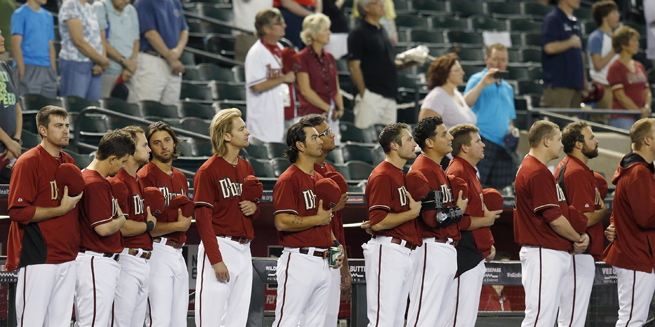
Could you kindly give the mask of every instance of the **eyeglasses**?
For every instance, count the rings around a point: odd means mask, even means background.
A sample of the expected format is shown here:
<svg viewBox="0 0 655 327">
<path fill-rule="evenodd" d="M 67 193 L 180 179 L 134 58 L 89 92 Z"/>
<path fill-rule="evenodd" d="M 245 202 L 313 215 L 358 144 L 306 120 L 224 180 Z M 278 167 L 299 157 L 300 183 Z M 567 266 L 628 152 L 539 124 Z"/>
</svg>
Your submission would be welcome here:
<svg viewBox="0 0 655 327">
<path fill-rule="evenodd" d="M 330 128 L 326 130 L 322 133 L 317 136 L 321 137 L 327 136 L 331 134 L 332 134 L 332 129 Z"/>
</svg>

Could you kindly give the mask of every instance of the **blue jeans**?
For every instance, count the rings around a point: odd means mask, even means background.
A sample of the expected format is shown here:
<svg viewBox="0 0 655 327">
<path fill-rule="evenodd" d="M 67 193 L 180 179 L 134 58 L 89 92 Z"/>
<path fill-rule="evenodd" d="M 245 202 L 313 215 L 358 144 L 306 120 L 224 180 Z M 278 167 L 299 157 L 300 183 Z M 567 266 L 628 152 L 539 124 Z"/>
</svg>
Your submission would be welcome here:
<svg viewBox="0 0 655 327">
<path fill-rule="evenodd" d="M 620 117 L 616 118 L 610 119 L 609 124 L 610 126 L 623 129 L 630 130 L 632 126 L 637 120 L 638 119 L 633 118 Z"/>
<path fill-rule="evenodd" d="M 65 60 L 60 58 L 59 61 L 59 66 L 61 74 L 61 85 L 60 92 L 61 96 L 66 96 L 71 95 L 76 96 L 90 100 L 97 101 L 101 98 L 101 74 L 97 75 L 93 75 L 92 69 L 95 64 L 94 62 L 81 62 Z"/>
</svg>

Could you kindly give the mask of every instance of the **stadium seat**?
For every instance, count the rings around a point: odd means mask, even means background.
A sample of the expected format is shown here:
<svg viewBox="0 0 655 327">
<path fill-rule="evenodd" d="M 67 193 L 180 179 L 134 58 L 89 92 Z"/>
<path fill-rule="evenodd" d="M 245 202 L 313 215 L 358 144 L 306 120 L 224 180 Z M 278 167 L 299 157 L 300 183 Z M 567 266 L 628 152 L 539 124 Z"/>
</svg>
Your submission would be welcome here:
<svg viewBox="0 0 655 327">
<path fill-rule="evenodd" d="M 484 30 L 489 31 L 508 31 L 507 23 L 503 20 L 499 20 L 489 17 L 483 15 L 469 17 L 469 23 L 472 29 L 482 31 Z"/>
<path fill-rule="evenodd" d="M 374 130 L 370 128 L 366 130 L 363 130 L 356 127 L 351 123 L 342 121 L 340 122 L 341 142 L 349 142 L 372 143 L 376 142 L 374 135 Z"/>
<path fill-rule="evenodd" d="M 372 161 L 373 165 L 376 166 L 380 163 L 386 159 L 386 157 L 383 149 L 382 149 L 381 145 L 377 144 L 374 148 L 371 149 L 371 153 Z"/>
<path fill-rule="evenodd" d="M 230 8 L 225 8 L 217 7 L 211 4 L 197 4 L 197 10 L 200 15 L 219 20 L 224 22 L 229 23 L 233 22 L 234 18 L 234 11 Z"/>
<path fill-rule="evenodd" d="M 173 166 L 181 170 L 186 170 L 190 174 L 194 173 L 203 165 L 207 158 L 201 157 L 179 157 L 173 161 Z M 186 172 L 185 175 L 188 176 Z"/>
<path fill-rule="evenodd" d="M 205 21 L 200 21 L 198 25 L 199 29 L 198 32 L 203 33 L 212 33 L 227 34 L 227 35 L 231 34 L 232 29 L 226 26 L 223 26 L 209 22 Z"/>
<path fill-rule="evenodd" d="M 447 54 L 447 49 L 443 47 L 443 45 L 439 44 L 441 45 L 427 45 L 429 50 L 429 55 L 434 57 L 436 58 L 444 55 Z M 427 62 L 426 65 L 428 64 Z"/>
<path fill-rule="evenodd" d="M 458 55 L 462 61 L 484 61 L 485 54 L 481 48 L 469 48 L 455 47 L 451 47 L 446 50 L 447 53 L 454 53 Z"/>
<path fill-rule="evenodd" d="M 397 27 L 414 28 L 429 28 L 429 21 L 428 17 L 418 16 L 414 14 L 400 14 L 396 16 L 395 22 Z"/>
<path fill-rule="evenodd" d="M 140 102 L 139 101 L 139 105 L 143 116 L 151 117 L 166 118 L 172 118 L 179 119 L 180 117 L 177 106 L 173 105 L 165 105 L 156 101 L 145 100 Z"/>
<path fill-rule="evenodd" d="M 204 39 L 204 49 L 209 52 L 232 58 L 234 57 L 235 42 L 235 38 L 232 36 L 228 36 L 220 34 L 208 34 Z"/>
<path fill-rule="evenodd" d="M 100 107 L 100 101 L 95 101 L 89 100 L 75 96 L 62 96 L 62 102 L 63 108 L 69 113 L 79 113 L 84 109 L 90 106 Z"/>
<path fill-rule="evenodd" d="M 350 161 L 356 160 L 365 162 L 373 164 L 373 160 L 371 154 L 370 148 L 354 143 L 347 144 L 343 144 L 341 148 L 343 156 L 343 159 L 346 163 Z"/>
<path fill-rule="evenodd" d="M 581 6 L 581 7 L 575 10 L 574 10 L 573 14 L 577 19 L 581 20 L 592 19 L 592 15 L 591 8 L 589 7 L 585 7 Z"/>
<path fill-rule="evenodd" d="M 541 35 L 540 33 L 524 33 L 523 36 L 523 45 L 526 46 L 535 46 L 540 47 L 542 46 Z"/>
<path fill-rule="evenodd" d="M 438 29 L 457 29 L 466 30 L 470 29 L 468 20 L 461 18 L 456 17 L 449 15 L 442 15 L 438 16 L 432 16 L 432 24 L 433 28 Z M 435 1 L 431 3 L 436 3 Z"/>
<path fill-rule="evenodd" d="M 409 75 L 407 75 L 399 73 L 397 76 L 398 77 L 397 81 L 398 87 L 411 89 L 415 89 L 417 80 L 415 76 Z"/>
<path fill-rule="evenodd" d="M 497 2 L 489 1 L 486 2 L 487 6 L 487 11 L 492 17 L 497 18 L 505 18 L 513 16 L 518 16 L 522 14 L 521 5 L 520 3 L 515 3 Z"/>
<path fill-rule="evenodd" d="M 181 85 L 180 99 L 190 99 L 210 101 L 213 100 L 212 95 L 212 89 L 208 86 L 190 83 L 186 82 L 182 82 Z"/>
<path fill-rule="evenodd" d="M 522 81 L 518 81 L 518 93 L 521 95 L 539 95 L 543 94 L 543 86 L 541 83 L 530 80 L 524 80 Z"/>
<path fill-rule="evenodd" d="M 183 74 L 183 80 L 190 81 L 201 81 L 200 76 L 198 70 L 195 66 L 185 66 L 185 70 Z"/>
<path fill-rule="evenodd" d="M 535 67 L 531 67 L 528 71 L 528 79 L 535 80 L 541 80 L 542 78 L 542 68 L 541 66 L 537 66 Z"/>
<path fill-rule="evenodd" d="M 194 149 L 193 139 L 180 139 L 180 143 L 179 143 L 177 148 L 180 153 L 180 156 L 191 157 L 196 156 Z"/>
<path fill-rule="evenodd" d="M 210 123 L 204 120 L 197 118 L 189 117 L 181 119 L 181 125 L 183 129 L 200 134 L 209 136 L 209 131 Z"/>
<path fill-rule="evenodd" d="M 446 2 L 439 2 L 432 0 L 412 0 L 412 8 L 420 12 L 428 14 L 441 14 L 446 13 Z"/>
<path fill-rule="evenodd" d="M 484 8 L 482 2 L 460 1 L 451 1 L 451 13 L 456 14 L 462 17 L 468 17 L 474 15 L 484 15 Z"/>
<path fill-rule="evenodd" d="M 142 117 L 139 105 L 134 103 L 129 103 L 120 99 L 114 98 L 104 98 L 100 100 L 100 107 L 111 110 L 120 113 L 136 117 Z"/>
<path fill-rule="evenodd" d="M 519 49 L 516 49 L 508 48 L 508 62 L 511 63 L 516 63 L 521 62 L 520 56 Z M 520 43 L 518 44 L 514 44 L 514 42 L 512 43 L 516 46 L 520 45 Z"/>
<path fill-rule="evenodd" d="M 595 21 L 591 20 L 584 20 L 580 22 L 582 29 L 582 34 L 585 35 L 591 34 L 597 27 Z M 586 48 L 586 43 L 585 46 Z"/>
<path fill-rule="evenodd" d="M 530 69 L 527 67 L 522 67 L 518 66 L 520 67 L 508 67 L 509 76 L 508 80 L 525 80 L 530 79 L 528 70 Z M 510 60 L 510 62 L 520 62 L 520 60 L 515 60 L 517 61 Z"/>
<path fill-rule="evenodd" d="M 347 180 L 351 180 L 349 171 L 345 164 L 333 164 L 333 167 Z"/>
<path fill-rule="evenodd" d="M 232 67 L 232 69 L 233 72 L 235 77 L 235 81 L 238 83 L 244 83 L 246 82 L 245 77 L 245 71 L 244 66 L 236 66 Z"/>
<path fill-rule="evenodd" d="M 511 43 L 513 47 L 518 47 L 522 45 L 523 44 L 522 37 L 521 33 L 516 33 L 510 30 L 510 37 Z"/>
<path fill-rule="evenodd" d="M 212 87 L 214 94 L 214 99 L 219 100 L 246 100 L 246 91 L 244 86 L 237 86 L 225 84 L 217 83 L 213 83 Z"/>
<path fill-rule="evenodd" d="M 272 159 L 277 158 L 284 158 L 284 153 L 289 147 L 284 143 L 277 143 L 273 142 L 271 143 L 265 143 L 264 145 L 266 148 L 268 154 L 268 158 Z"/>
<path fill-rule="evenodd" d="M 332 164 L 344 164 L 344 160 L 342 151 L 341 147 L 337 146 L 336 148 L 331 151 L 327 154 L 326 159 L 328 161 Z"/>
<path fill-rule="evenodd" d="M 196 154 L 194 155 L 204 157 L 209 157 L 213 155 L 213 147 L 210 140 L 194 139 Z"/>
<path fill-rule="evenodd" d="M 23 130 L 21 134 L 21 139 L 23 143 L 22 147 L 30 149 L 40 144 L 41 140 L 40 136 L 39 135 L 26 130 Z"/>
<path fill-rule="evenodd" d="M 196 102 L 188 101 L 179 101 L 178 106 L 179 112 L 181 113 L 181 117 L 192 117 L 209 120 L 213 119 L 216 112 L 212 106 L 201 104 Z"/>
<path fill-rule="evenodd" d="M 290 161 L 286 158 L 274 158 L 270 160 L 270 162 L 271 166 L 274 173 L 274 177 L 279 177 L 285 170 L 291 166 L 291 165 Z"/>
<path fill-rule="evenodd" d="M 394 7 L 397 13 L 409 13 L 413 10 L 410 9 L 410 5 L 411 1 L 395 1 L 394 3 Z"/>
<path fill-rule="evenodd" d="M 349 72 L 349 66 L 348 61 L 344 59 L 339 59 L 341 60 L 336 60 L 336 63 L 338 72 L 342 72 L 347 73 Z"/>
<path fill-rule="evenodd" d="M 414 29 L 410 31 L 410 42 L 418 42 L 424 44 L 438 44 L 445 43 L 443 32 L 439 31 L 431 30 Z"/>
<path fill-rule="evenodd" d="M 62 107 L 62 102 L 60 98 L 50 98 L 43 96 L 39 94 L 23 94 L 20 98 L 21 107 L 22 111 L 37 111 L 48 105 L 59 106 L 57 107 Z"/>
<path fill-rule="evenodd" d="M 344 109 L 344 115 L 340 118 L 340 122 L 345 122 L 354 123 L 354 113 L 352 110 Z"/>
<path fill-rule="evenodd" d="M 79 117 L 80 133 L 88 132 L 95 133 L 106 133 L 109 129 L 111 125 L 107 116 L 106 115 L 92 114 L 86 114 Z"/>
<path fill-rule="evenodd" d="M 514 19 L 509 20 L 510 30 L 516 32 L 540 32 L 542 23 L 538 22 L 528 19 Z"/>
<path fill-rule="evenodd" d="M 523 110 L 527 110 L 528 108 L 527 100 L 525 98 L 515 97 L 514 100 L 515 109 L 516 111 Z"/>
<path fill-rule="evenodd" d="M 537 2 L 524 2 L 523 4 L 524 12 L 522 12 L 526 15 L 529 15 L 536 19 L 542 20 L 546 14 L 547 14 L 555 7 L 551 6 L 547 6 Z"/>
<path fill-rule="evenodd" d="M 250 144 L 247 148 L 248 153 L 250 158 L 261 159 L 270 159 L 268 155 L 268 151 L 266 147 L 264 145 L 260 145 Z"/>
<path fill-rule="evenodd" d="M 368 163 L 361 161 L 354 160 L 356 161 L 350 161 L 346 162 L 345 166 L 347 167 L 350 177 L 350 179 L 357 180 L 364 180 L 368 179 L 372 171 L 375 167 Z"/>
<path fill-rule="evenodd" d="M 195 60 L 195 56 L 193 53 L 186 51 L 184 51 L 180 57 L 180 61 L 186 66 L 195 66 L 196 64 Z"/>
<path fill-rule="evenodd" d="M 217 101 L 212 104 L 212 107 L 218 110 L 234 108 L 236 108 L 240 110 L 242 115 L 241 118 L 245 121 L 247 121 L 247 117 L 246 102 L 245 100 L 220 100 L 222 101 Z"/>
<path fill-rule="evenodd" d="M 78 168 L 83 169 L 90 165 L 93 160 L 96 156 L 89 154 L 80 154 L 65 148 L 64 147 L 63 151 L 69 154 L 73 159 L 78 167 Z"/>
<path fill-rule="evenodd" d="M 447 31 L 446 34 L 448 38 L 448 42 L 451 43 L 478 45 L 483 45 L 483 39 L 481 34 L 469 32 L 452 30 L 454 31 Z"/>
<path fill-rule="evenodd" d="M 239 157 L 249 162 L 250 158 L 248 151 L 245 149 L 241 149 L 239 153 Z"/>
<path fill-rule="evenodd" d="M 523 62 L 525 62 L 540 63 L 541 61 L 542 50 L 540 49 L 528 48 L 524 49 L 520 50 L 522 61 Z"/>
<path fill-rule="evenodd" d="M 196 66 L 201 81 L 210 81 L 214 80 L 224 82 L 236 82 L 235 77 L 233 71 L 229 68 L 225 68 L 217 66 L 213 64 L 205 63 Z"/>
</svg>

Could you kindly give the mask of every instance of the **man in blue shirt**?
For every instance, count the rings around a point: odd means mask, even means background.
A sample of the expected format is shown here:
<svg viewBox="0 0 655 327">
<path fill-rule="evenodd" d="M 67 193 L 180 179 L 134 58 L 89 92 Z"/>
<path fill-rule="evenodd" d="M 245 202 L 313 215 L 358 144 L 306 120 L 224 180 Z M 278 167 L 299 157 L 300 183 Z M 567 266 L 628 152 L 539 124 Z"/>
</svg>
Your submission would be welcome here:
<svg viewBox="0 0 655 327">
<path fill-rule="evenodd" d="M 464 93 L 465 100 L 477 117 L 477 125 L 482 141 L 485 145 L 484 158 L 478 162 L 477 166 L 480 176 L 481 184 L 498 189 L 511 185 L 515 177 L 515 169 L 512 158 L 505 148 L 503 138 L 508 131 L 514 128 L 513 121 L 516 117 L 514 101 L 514 91 L 512 86 L 504 80 L 492 78 L 497 71 L 506 71 L 508 63 L 508 50 L 503 44 L 493 44 L 487 50 L 485 58 L 486 69 L 471 76 L 468 81 Z"/>
<path fill-rule="evenodd" d="M 34 93 L 53 98 L 57 96 L 57 78 L 54 43 L 54 22 L 52 13 L 40 7 L 46 4 L 47 0 L 28 0 L 26 4 L 17 9 L 12 15 L 11 20 L 12 47 L 15 64 L 14 80 L 16 81 L 18 95 L 29 93 Z"/>
<path fill-rule="evenodd" d="M 179 59 L 188 41 L 189 29 L 184 17 L 181 2 L 176 0 L 137 0 L 134 5 L 138 13 L 140 33 L 140 52 L 137 58 L 138 69 L 127 85 L 130 92 L 128 101 L 135 102 L 146 100 L 156 101 L 169 105 L 173 105 L 179 102 L 181 83 L 184 66 Z"/>
<path fill-rule="evenodd" d="M 582 91 L 587 89 L 587 83 L 584 70 L 584 58 L 580 23 L 573 14 L 573 10 L 580 8 L 580 0 L 551 0 L 551 2 L 557 1 L 557 7 L 547 14 L 542 25 L 541 31 L 543 48 L 542 55 L 542 61 L 544 89 L 540 104 L 542 107 L 561 108 L 580 108 Z"/>
</svg>

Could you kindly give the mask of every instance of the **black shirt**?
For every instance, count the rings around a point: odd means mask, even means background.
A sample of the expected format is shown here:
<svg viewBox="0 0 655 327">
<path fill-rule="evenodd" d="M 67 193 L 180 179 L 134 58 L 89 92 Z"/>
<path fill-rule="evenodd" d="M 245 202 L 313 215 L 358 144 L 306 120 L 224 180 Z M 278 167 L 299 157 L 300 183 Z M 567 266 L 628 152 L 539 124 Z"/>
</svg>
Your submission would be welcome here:
<svg viewBox="0 0 655 327">
<path fill-rule="evenodd" d="M 0 62 L 0 126 L 10 137 L 14 137 L 17 129 L 17 121 L 16 102 L 17 100 L 11 67 L 6 62 Z M 0 141 L 0 154 L 4 152 L 6 148 L 4 144 Z"/>
<path fill-rule="evenodd" d="M 389 40 L 385 30 L 381 25 L 379 28 L 361 19 L 359 24 L 350 34 L 348 38 L 348 61 L 361 60 L 360 65 L 366 87 L 369 91 L 376 93 L 386 98 L 396 99 L 397 93 L 397 70 L 395 64 L 395 52 L 393 47 Z"/>
<path fill-rule="evenodd" d="M 328 16 L 331 22 L 330 29 L 332 33 L 348 33 L 348 21 L 344 14 L 344 6 L 340 9 L 335 5 L 336 0 L 327 0 L 323 2 L 323 13 Z"/>
</svg>

